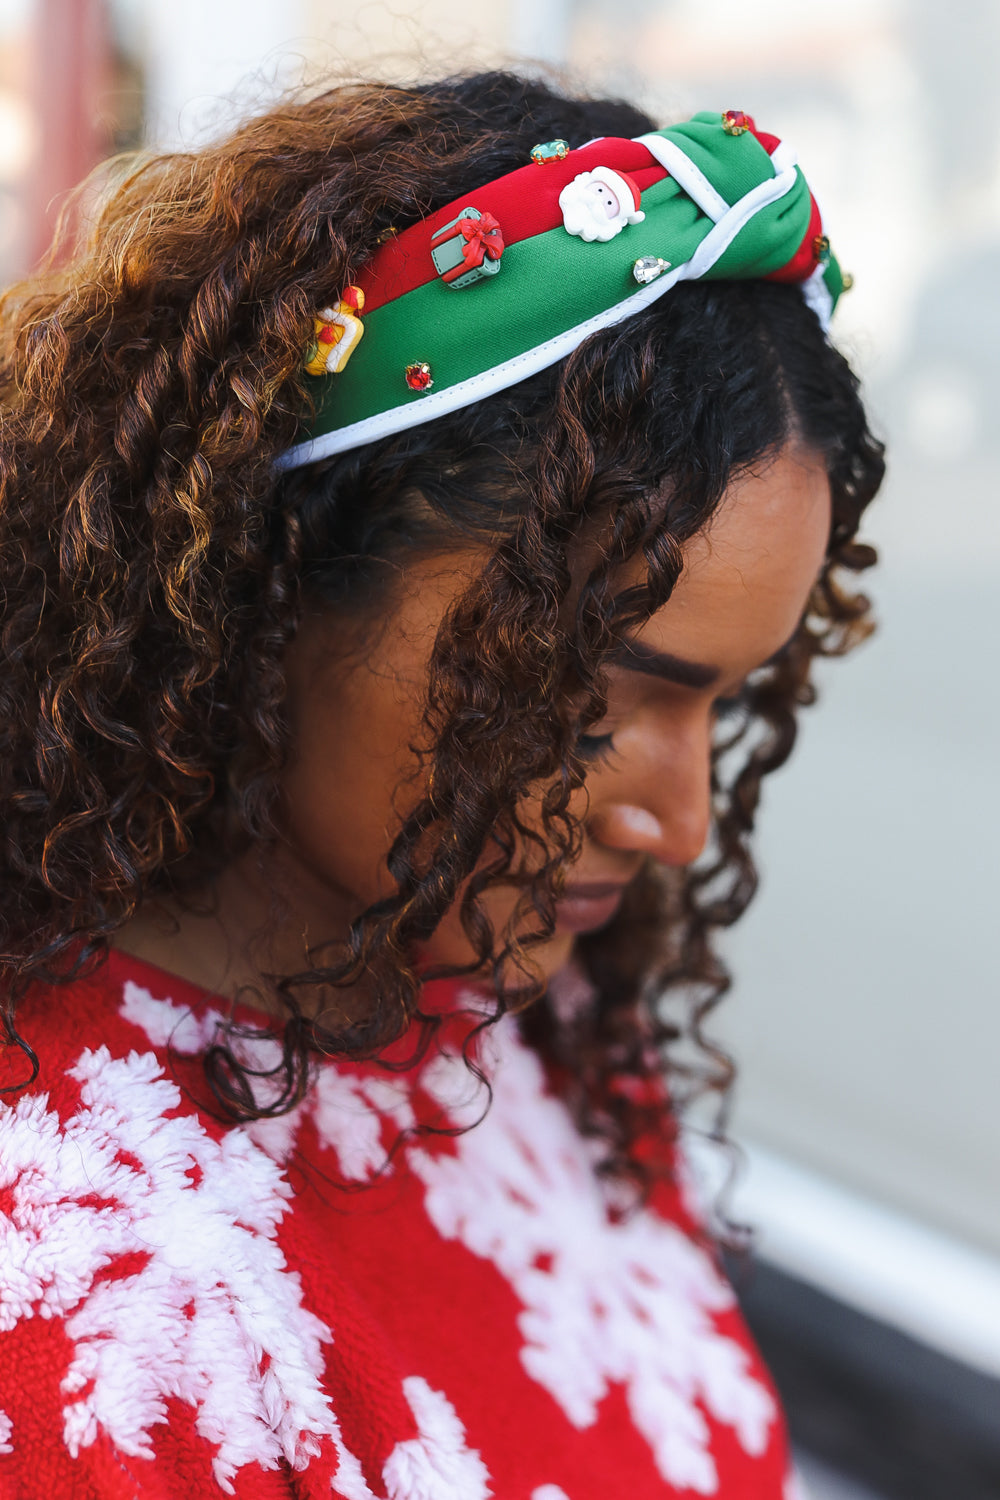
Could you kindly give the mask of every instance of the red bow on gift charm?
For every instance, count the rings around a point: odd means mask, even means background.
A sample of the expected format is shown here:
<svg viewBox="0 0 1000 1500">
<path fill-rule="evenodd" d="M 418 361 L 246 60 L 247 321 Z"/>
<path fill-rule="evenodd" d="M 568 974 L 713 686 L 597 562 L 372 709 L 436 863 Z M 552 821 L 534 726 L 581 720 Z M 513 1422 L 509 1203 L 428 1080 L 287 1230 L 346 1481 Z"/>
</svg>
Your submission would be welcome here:
<svg viewBox="0 0 1000 1500">
<path fill-rule="evenodd" d="M 499 223 L 491 214 L 485 212 L 478 220 L 466 217 L 459 218 L 455 226 L 463 237 L 462 258 L 459 264 L 444 273 L 441 279 L 450 283 L 470 270 L 481 267 L 485 257 L 494 262 L 499 260 L 505 247 Z"/>
</svg>

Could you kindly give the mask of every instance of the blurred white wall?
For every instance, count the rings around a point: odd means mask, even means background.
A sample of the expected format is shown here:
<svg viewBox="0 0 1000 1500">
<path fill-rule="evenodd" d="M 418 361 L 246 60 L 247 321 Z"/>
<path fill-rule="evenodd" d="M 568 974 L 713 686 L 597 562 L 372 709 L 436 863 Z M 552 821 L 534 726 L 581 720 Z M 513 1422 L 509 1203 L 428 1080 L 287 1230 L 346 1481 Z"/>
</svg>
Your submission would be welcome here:
<svg viewBox="0 0 1000 1500">
<path fill-rule="evenodd" d="M 130 20 L 144 59 L 147 97 L 146 124 L 148 138 L 162 146 L 192 146 L 227 122 L 233 109 L 251 108 L 258 97 L 265 101 L 293 75 L 302 56 L 297 39 L 306 27 L 308 0 L 182 0 L 132 2 Z"/>
<path fill-rule="evenodd" d="M 152 143 L 163 146 L 192 145 L 224 127 L 228 121 L 267 103 L 287 88 L 357 71 L 394 78 L 441 74 L 473 65 L 491 65 L 511 47 L 512 2 L 527 6 L 527 0 L 501 0 L 493 6 L 462 13 L 446 0 L 407 0 L 404 5 L 365 0 L 354 6 L 317 0 L 114 0 L 116 9 L 141 50 L 145 63 L 147 136 Z M 530 50 L 543 50 L 548 24 L 524 29 Z"/>
<path fill-rule="evenodd" d="M 26 227 L 23 203 L 19 188 L 27 173 L 37 144 L 37 129 L 26 99 L 26 77 L 28 69 L 26 38 L 30 0 L 0 0 L 0 279 L 17 269 L 22 259 Z"/>
</svg>

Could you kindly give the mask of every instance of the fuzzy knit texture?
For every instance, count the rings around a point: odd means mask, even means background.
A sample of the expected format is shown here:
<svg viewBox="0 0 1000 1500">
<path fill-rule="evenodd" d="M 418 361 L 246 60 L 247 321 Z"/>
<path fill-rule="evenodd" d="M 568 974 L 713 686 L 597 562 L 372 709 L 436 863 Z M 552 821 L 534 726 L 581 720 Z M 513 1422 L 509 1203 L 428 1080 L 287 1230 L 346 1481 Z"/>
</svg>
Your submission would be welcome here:
<svg viewBox="0 0 1000 1500">
<path fill-rule="evenodd" d="M 666 1496 L 793 1500 L 785 1432 L 772 1388 L 681 1190 L 664 1187 L 647 1209 L 626 1215 L 593 1171 L 594 1155 L 512 1021 L 491 1029 L 478 1050 L 493 1087 L 492 1105 L 457 1053 L 474 1020 L 474 999 L 454 985 L 428 985 L 424 1002 L 445 1012 L 441 1045 L 419 1066 L 397 1074 L 375 1066 L 319 1062 L 306 1100 L 289 1115 L 227 1128 L 209 1113 L 200 1057 L 230 1007 L 164 971 L 115 952 L 95 976 L 29 1001 L 18 1024 L 42 1056 L 38 1082 L 0 1104 L 0 1500 L 194 1500 L 340 1497 L 344 1500 L 660 1500 Z M 277 1044 L 266 1037 L 242 1043 L 266 1067 Z M 413 1134 L 414 1125 L 460 1126 L 476 1122 L 465 1134 Z"/>
</svg>

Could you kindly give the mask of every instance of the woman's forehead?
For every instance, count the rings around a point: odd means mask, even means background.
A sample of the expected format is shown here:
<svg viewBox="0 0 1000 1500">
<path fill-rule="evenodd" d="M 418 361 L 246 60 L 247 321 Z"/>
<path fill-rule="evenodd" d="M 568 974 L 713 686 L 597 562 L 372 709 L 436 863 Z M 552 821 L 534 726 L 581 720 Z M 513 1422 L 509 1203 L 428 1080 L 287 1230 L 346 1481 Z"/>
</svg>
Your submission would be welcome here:
<svg viewBox="0 0 1000 1500">
<path fill-rule="evenodd" d="M 794 632 L 825 558 L 830 528 L 830 489 L 825 467 L 818 457 L 788 449 L 765 467 L 741 477 L 731 486 L 708 528 L 696 534 L 684 547 L 684 568 L 669 601 L 636 633 L 645 650 L 665 652 L 727 673 L 733 661 L 749 656 L 748 667 L 770 658 Z"/>
</svg>

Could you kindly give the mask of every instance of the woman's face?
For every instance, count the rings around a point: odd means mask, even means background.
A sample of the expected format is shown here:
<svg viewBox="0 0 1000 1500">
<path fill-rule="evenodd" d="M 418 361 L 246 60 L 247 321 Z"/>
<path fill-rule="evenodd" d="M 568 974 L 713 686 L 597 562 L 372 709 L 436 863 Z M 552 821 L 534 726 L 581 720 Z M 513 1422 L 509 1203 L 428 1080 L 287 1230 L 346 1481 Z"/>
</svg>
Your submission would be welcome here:
<svg viewBox="0 0 1000 1500">
<path fill-rule="evenodd" d="M 684 572 L 669 601 L 636 633 L 627 659 L 609 669 L 608 716 L 590 730 L 591 769 L 574 807 L 586 831 L 582 854 L 570 872 L 553 939 L 532 954 L 547 975 L 564 965 L 576 935 L 610 921 L 624 889 L 648 855 L 668 866 L 683 866 L 697 858 L 707 839 L 710 815 L 710 749 L 718 703 L 738 693 L 748 674 L 771 658 L 794 633 L 824 558 L 830 527 L 830 492 L 824 464 L 808 451 L 791 448 L 730 488 L 710 528 L 686 546 Z M 282 783 L 283 861 L 309 941 L 335 935 L 339 925 L 394 888 L 384 861 L 401 816 L 416 797 L 412 744 L 419 739 L 428 660 L 443 613 L 482 564 L 482 554 L 469 552 L 417 564 L 407 571 L 398 605 L 364 656 L 344 659 L 330 618 L 306 620 L 288 656 L 289 708 L 295 751 Z M 426 946 L 430 958 L 449 963 L 468 962 L 471 953 L 453 908 Z M 514 908 L 517 892 L 503 888 L 487 892 L 482 901 L 498 932 Z"/>
</svg>

